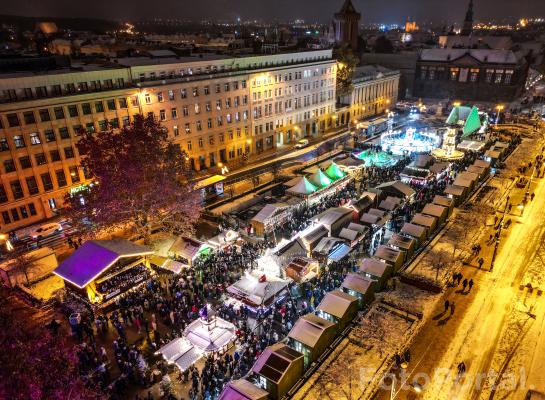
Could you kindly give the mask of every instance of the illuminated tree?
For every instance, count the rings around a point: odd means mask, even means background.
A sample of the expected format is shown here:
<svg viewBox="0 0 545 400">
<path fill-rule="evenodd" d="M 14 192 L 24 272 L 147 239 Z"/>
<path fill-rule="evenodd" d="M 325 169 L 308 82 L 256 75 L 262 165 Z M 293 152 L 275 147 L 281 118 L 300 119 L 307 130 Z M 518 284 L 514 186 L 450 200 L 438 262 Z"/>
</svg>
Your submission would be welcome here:
<svg viewBox="0 0 545 400">
<path fill-rule="evenodd" d="M 93 183 L 75 195 L 67 195 L 66 215 L 81 228 L 90 233 L 119 231 L 130 228 L 147 241 L 154 230 L 163 230 L 171 232 L 182 233 L 191 231 L 200 214 L 201 205 L 201 197 L 189 181 L 189 171 L 186 154 L 176 145 L 169 140 L 167 132 L 152 116 L 145 118 L 138 114 L 132 124 L 121 129 L 96 133 L 84 133 L 77 146 L 83 160 L 83 167 L 93 175 Z"/>
<path fill-rule="evenodd" d="M 355 69 L 358 62 L 357 58 L 352 51 L 348 46 L 340 47 L 336 52 L 337 62 L 337 96 L 341 97 L 349 95 L 352 89 L 352 81 Z"/>
<path fill-rule="evenodd" d="M 88 387 L 80 377 L 74 348 L 68 345 L 62 335 L 54 336 L 27 313 L 25 308 L 13 302 L 8 298 L 9 294 L 5 288 L 0 288 L 0 345 L 2 349 L 0 353 L 0 398 L 16 400 L 39 400 L 43 399 L 60 400 L 98 400 L 105 399 L 104 395 L 93 388 Z"/>
</svg>

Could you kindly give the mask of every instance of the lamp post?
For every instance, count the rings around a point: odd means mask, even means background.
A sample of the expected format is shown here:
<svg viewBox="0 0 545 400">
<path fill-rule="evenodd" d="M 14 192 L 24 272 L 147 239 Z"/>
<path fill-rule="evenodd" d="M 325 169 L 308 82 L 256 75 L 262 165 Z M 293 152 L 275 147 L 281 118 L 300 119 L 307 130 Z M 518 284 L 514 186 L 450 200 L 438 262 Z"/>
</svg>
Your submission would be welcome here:
<svg viewBox="0 0 545 400">
<path fill-rule="evenodd" d="M 504 108 L 504 106 L 502 105 L 496 105 L 497 113 L 495 124 L 497 126 L 500 118 L 501 112 Z"/>
</svg>

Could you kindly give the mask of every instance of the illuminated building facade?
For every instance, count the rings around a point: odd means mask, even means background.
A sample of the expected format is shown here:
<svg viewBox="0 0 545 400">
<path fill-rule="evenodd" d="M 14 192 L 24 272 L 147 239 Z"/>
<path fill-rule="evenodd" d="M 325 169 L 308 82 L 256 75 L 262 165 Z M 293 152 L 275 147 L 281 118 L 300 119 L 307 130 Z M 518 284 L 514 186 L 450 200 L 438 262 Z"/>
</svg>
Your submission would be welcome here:
<svg viewBox="0 0 545 400">
<path fill-rule="evenodd" d="M 187 152 L 191 164 L 196 171 L 217 167 L 220 162 L 234 165 L 248 161 L 257 154 L 275 150 L 278 145 L 291 143 L 300 137 L 316 135 L 331 127 L 335 104 L 336 63 L 330 50 L 234 58 L 216 56 L 190 57 L 170 59 L 134 58 L 118 59 L 114 65 L 81 65 L 39 73 L 0 74 L 0 231 L 8 231 L 53 216 L 62 205 L 65 194 L 89 182 L 89 174 L 80 167 L 81 160 L 76 147 L 79 130 L 97 131 L 106 129 L 107 125 L 119 127 L 130 123 L 136 114 L 154 115 L 168 131 L 171 138 Z"/>
</svg>

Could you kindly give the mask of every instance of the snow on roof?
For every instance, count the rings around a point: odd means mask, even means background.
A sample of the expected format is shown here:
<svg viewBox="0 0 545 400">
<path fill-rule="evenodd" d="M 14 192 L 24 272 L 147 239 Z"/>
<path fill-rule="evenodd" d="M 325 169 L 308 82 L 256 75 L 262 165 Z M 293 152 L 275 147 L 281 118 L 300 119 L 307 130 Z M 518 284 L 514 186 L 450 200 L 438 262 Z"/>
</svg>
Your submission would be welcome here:
<svg viewBox="0 0 545 400">
<path fill-rule="evenodd" d="M 397 247 L 403 250 L 408 250 L 410 249 L 412 244 L 414 243 L 415 239 L 403 235 L 397 234 L 393 234 L 389 240 L 387 245 Z"/>
<path fill-rule="evenodd" d="M 289 331 L 288 337 L 306 345 L 307 347 L 314 348 L 324 333 L 336 325 L 332 322 L 319 317 L 313 314 L 306 314 L 298 319 L 290 332 Z"/>
<path fill-rule="evenodd" d="M 416 192 L 408 185 L 407 185 L 400 181 L 390 181 L 377 186 L 376 189 L 383 190 L 388 188 L 392 188 L 394 189 L 401 194 L 406 197 L 410 197 L 414 195 Z"/>
<path fill-rule="evenodd" d="M 485 143 L 480 141 L 467 140 L 463 140 L 462 142 L 457 145 L 457 148 L 462 150 L 479 151 L 485 146 Z"/>
<path fill-rule="evenodd" d="M 361 216 L 360 221 L 366 224 L 375 225 L 381 225 L 383 221 L 382 222 L 382 218 L 376 215 L 368 213 L 366 213 Z"/>
<path fill-rule="evenodd" d="M 317 309 L 325 312 L 339 319 L 343 319 L 349 309 L 353 303 L 357 303 L 358 299 L 355 297 L 339 290 L 335 290 L 327 293 L 317 307 Z"/>
<path fill-rule="evenodd" d="M 482 167 L 488 169 L 490 167 L 490 163 L 487 161 L 481 159 L 477 159 L 473 164 L 475 166 Z"/>
<path fill-rule="evenodd" d="M 194 259 L 198 253 L 204 244 L 204 243 L 198 240 L 191 238 L 182 236 L 177 238 L 169 249 L 169 252 L 182 256 L 188 259 Z"/>
<path fill-rule="evenodd" d="M 199 189 L 207 187 L 222 181 L 226 179 L 226 177 L 222 175 L 214 175 L 212 176 L 199 181 L 195 184 L 195 189 Z"/>
<path fill-rule="evenodd" d="M 360 212 L 368 207 L 373 204 L 373 199 L 372 199 L 368 196 L 363 196 L 356 200 L 354 199 L 350 199 L 348 203 L 344 207 L 349 207 L 354 209 L 359 212 Z"/>
<path fill-rule="evenodd" d="M 486 157 L 488 157 L 494 159 L 499 159 L 501 156 L 501 152 L 499 151 L 491 150 L 487 150 L 484 155 Z"/>
<path fill-rule="evenodd" d="M 268 219 L 272 217 L 278 212 L 283 210 L 289 206 L 285 203 L 276 203 L 272 204 L 266 204 L 251 220 L 262 223 Z"/>
<path fill-rule="evenodd" d="M 292 363 L 304 357 L 303 354 L 291 348 L 285 344 L 279 342 L 265 348 L 252 367 L 252 372 L 256 373 L 275 383 L 279 383 L 289 368 Z"/>
<path fill-rule="evenodd" d="M 449 167 L 449 163 L 447 162 L 437 162 L 435 163 L 429 167 L 429 171 L 433 173 L 438 174 L 442 172 L 448 168 Z"/>
<path fill-rule="evenodd" d="M 355 273 L 348 273 L 345 278 L 341 286 L 344 288 L 349 289 L 361 294 L 366 294 L 367 292 L 373 284 L 373 281 Z"/>
<path fill-rule="evenodd" d="M 124 239 L 114 239 L 112 240 L 95 240 L 87 241 L 74 252 L 53 271 L 55 274 L 77 286 L 83 288 L 105 271 L 117 261 L 122 258 L 141 256 L 153 254 L 153 251 L 147 247 L 134 243 Z"/>
<path fill-rule="evenodd" d="M 352 241 L 356 239 L 359 233 L 356 231 L 345 228 L 342 228 L 342 229 L 338 236 L 340 237 L 338 238 L 348 239 L 346 240 Z"/>
<path fill-rule="evenodd" d="M 322 225 L 318 225 L 312 228 L 315 228 L 311 230 L 310 230 L 306 233 L 303 235 L 301 235 L 301 239 L 305 245 L 309 245 L 314 243 L 319 240 L 325 236 L 327 236 L 329 232 L 326 227 Z"/>
<path fill-rule="evenodd" d="M 387 214 L 387 212 L 383 210 L 375 208 L 371 208 L 370 210 L 369 208 L 368 214 L 374 215 L 382 218 L 386 216 Z"/>
<path fill-rule="evenodd" d="M 188 268 L 189 266 L 180 262 L 173 260 L 169 258 L 155 255 L 150 258 L 150 263 L 155 265 L 160 268 L 170 271 L 178 275 L 184 268 Z"/>
<path fill-rule="evenodd" d="M 518 60 L 517 56 L 513 51 L 509 50 L 472 49 L 444 49 L 437 48 L 433 49 L 422 49 L 420 56 L 420 60 L 425 61 L 435 61 L 440 62 L 449 61 L 453 61 L 462 57 L 468 55 L 483 63 L 496 64 L 517 64 Z"/>
<path fill-rule="evenodd" d="M 347 228 L 347 229 L 351 230 L 356 231 L 359 233 L 368 233 L 366 232 L 370 229 L 369 228 L 359 224 L 355 223 L 350 223 Z"/>
<path fill-rule="evenodd" d="M 252 274 L 247 274 L 227 288 L 227 292 L 236 297 L 249 300 L 249 301 L 257 306 L 263 305 L 283 290 L 288 286 L 288 282 L 283 280 L 271 280 L 267 277 L 266 281 L 260 281 L 260 277 Z"/>
<path fill-rule="evenodd" d="M 466 187 L 464 187 L 456 185 L 449 185 L 445 188 L 444 193 L 449 194 L 456 196 L 461 196 L 464 194 Z"/>
<path fill-rule="evenodd" d="M 421 214 L 423 213 L 416 213 L 413 217 L 411 221 L 411 223 L 429 228 L 431 228 L 436 222 L 436 218 L 432 216 Z"/>
<path fill-rule="evenodd" d="M 314 250 L 314 252 L 315 252 L 326 255 L 330 254 L 331 251 L 337 246 L 344 243 L 345 242 L 341 239 L 333 237 L 323 237 L 317 245 Z"/>
<path fill-rule="evenodd" d="M 375 277 L 382 277 L 385 273 L 388 266 L 385 262 L 375 259 L 369 258 L 364 258 L 361 263 L 359 270 L 362 273 L 366 273 Z"/>
<path fill-rule="evenodd" d="M 229 381 L 220 395 L 219 400 L 264 400 L 268 398 L 268 392 L 262 389 L 250 382 L 245 379 L 240 379 L 238 380 L 233 380 Z"/>
<path fill-rule="evenodd" d="M 454 181 L 453 184 L 454 185 L 466 188 L 470 188 L 472 185 L 474 180 L 468 179 L 460 174 L 459 174 Z"/>
<path fill-rule="evenodd" d="M 446 213 L 447 209 L 444 207 L 436 204 L 428 203 L 428 205 L 427 203 L 422 211 L 422 214 L 424 214 L 439 218 L 443 217 Z"/>
<path fill-rule="evenodd" d="M 426 232 L 426 228 L 423 227 L 419 225 L 411 223 L 405 223 L 401 229 L 401 233 L 408 235 L 415 238 L 421 238 Z"/>
<path fill-rule="evenodd" d="M 334 208 L 330 208 L 323 212 L 311 218 L 311 221 L 322 224 L 326 226 L 330 226 L 348 214 L 352 214 L 352 210 L 345 207 L 336 207 Z"/>
<path fill-rule="evenodd" d="M 199 318 L 190 323 L 184 330 L 184 335 L 191 344 L 205 352 L 213 352 L 222 349 L 235 339 L 235 326 L 231 323 L 218 317 L 214 317 L 215 319 L 213 324 L 211 325 Z"/>
<path fill-rule="evenodd" d="M 433 200 L 433 203 L 436 204 L 446 207 L 448 207 L 452 206 L 453 202 L 453 199 L 446 197 L 447 196 L 436 195 Z"/>
<path fill-rule="evenodd" d="M 485 173 L 486 169 L 484 167 L 474 166 L 476 165 L 471 165 L 467 168 L 467 172 L 473 173 L 478 175 L 479 176 L 483 175 Z"/>
<path fill-rule="evenodd" d="M 379 208 L 384 209 L 382 210 L 392 211 L 396 209 L 398 205 L 397 203 L 393 202 L 389 199 L 385 199 L 379 204 Z"/>
<path fill-rule="evenodd" d="M 308 195 L 313 193 L 317 191 L 318 189 L 313 184 L 308 181 L 306 177 L 302 177 L 294 186 L 290 187 L 287 191 L 292 193 L 299 194 Z"/>
<path fill-rule="evenodd" d="M 468 171 L 464 171 L 457 175 L 465 179 L 473 181 L 477 181 L 479 178 L 479 174 Z"/>
<path fill-rule="evenodd" d="M 328 258 L 333 261 L 337 262 L 341 260 L 345 257 L 351 252 L 352 248 L 346 244 L 342 243 L 337 246 L 329 253 Z"/>
<path fill-rule="evenodd" d="M 374 256 L 383 260 L 395 263 L 400 259 L 403 257 L 402 253 L 399 251 L 385 245 L 380 245 L 377 249 Z"/>
</svg>

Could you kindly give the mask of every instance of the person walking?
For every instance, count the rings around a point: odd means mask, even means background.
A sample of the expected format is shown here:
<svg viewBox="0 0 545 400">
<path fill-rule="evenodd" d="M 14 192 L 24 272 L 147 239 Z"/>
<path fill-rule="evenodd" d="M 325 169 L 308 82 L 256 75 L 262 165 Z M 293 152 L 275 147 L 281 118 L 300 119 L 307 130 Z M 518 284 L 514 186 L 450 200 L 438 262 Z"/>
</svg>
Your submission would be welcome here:
<svg viewBox="0 0 545 400">
<path fill-rule="evenodd" d="M 473 280 L 471 278 L 468 283 L 469 287 L 469 291 L 471 291 L 474 284 Z"/>
<path fill-rule="evenodd" d="M 450 302 L 450 313 L 451 317 L 453 315 L 455 310 L 455 305 L 453 301 L 451 304 Z"/>
<path fill-rule="evenodd" d="M 462 284 L 463 288 L 463 292 L 465 292 L 466 288 L 467 288 L 468 282 L 467 278 L 465 279 L 464 279 Z"/>
<path fill-rule="evenodd" d="M 484 259 L 481 257 L 478 262 L 479 265 L 479 269 L 481 269 L 484 262 Z"/>
<path fill-rule="evenodd" d="M 447 300 L 444 302 L 444 306 L 445 312 L 447 312 L 450 306 L 450 304 L 449 300 Z"/>
</svg>

